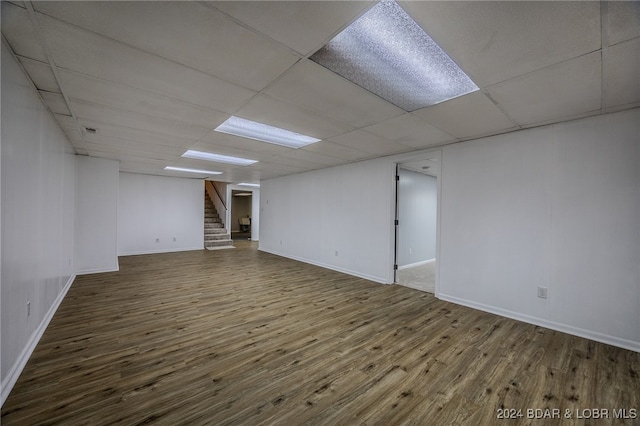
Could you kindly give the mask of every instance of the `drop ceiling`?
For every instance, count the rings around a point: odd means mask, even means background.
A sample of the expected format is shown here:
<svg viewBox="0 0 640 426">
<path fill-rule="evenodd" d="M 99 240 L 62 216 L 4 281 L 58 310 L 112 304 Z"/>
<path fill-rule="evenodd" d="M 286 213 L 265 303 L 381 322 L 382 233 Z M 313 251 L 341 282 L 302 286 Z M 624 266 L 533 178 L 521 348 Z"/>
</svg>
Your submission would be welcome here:
<svg viewBox="0 0 640 426">
<path fill-rule="evenodd" d="M 309 57 L 376 3 L 367 1 L 209 2 L 101 2 L 97 1 L 45 2 L 2 1 L 2 35 L 78 154 L 119 160 L 121 171 L 159 175 L 195 177 L 188 174 L 163 170 L 166 165 L 222 171 L 215 179 L 227 182 L 250 182 L 405 152 L 640 106 L 640 2 L 513 2 L 411 1 L 398 3 L 471 78 L 481 90 L 412 112 L 403 110 L 310 60 Z M 322 141 L 295 150 L 213 131 L 232 115 L 318 138 Z M 189 149 L 258 160 L 246 167 L 181 157 Z"/>
</svg>

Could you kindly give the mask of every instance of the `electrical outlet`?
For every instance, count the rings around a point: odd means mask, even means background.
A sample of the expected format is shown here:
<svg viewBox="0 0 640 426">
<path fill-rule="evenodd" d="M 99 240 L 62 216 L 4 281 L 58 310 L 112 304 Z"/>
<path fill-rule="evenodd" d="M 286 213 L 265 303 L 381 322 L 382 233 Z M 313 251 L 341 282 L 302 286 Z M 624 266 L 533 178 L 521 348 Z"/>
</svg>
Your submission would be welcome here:
<svg viewBox="0 0 640 426">
<path fill-rule="evenodd" d="M 337 257 L 339 253 L 338 254 L 338 250 L 335 250 L 334 256 L 335 255 Z"/>
<path fill-rule="evenodd" d="M 31 316 L 30 315 L 31 307 L 30 309 L 31 304 L 30 301 L 27 301 L 27 317 Z"/>
<path fill-rule="evenodd" d="M 412 248 L 409 248 L 409 255 L 413 254 L 412 253 Z"/>
<path fill-rule="evenodd" d="M 173 237 L 173 242 L 176 242 L 176 237 Z"/>
<path fill-rule="evenodd" d="M 537 292 L 538 297 L 540 298 L 547 299 L 548 297 L 548 288 L 546 287 L 540 287 L 539 285 Z"/>
<path fill-rule="evenodd" d="M 160 239 L 159 241 L 159 238 L 156 238 L 155 242 L 158 243 L 159 243 Z"/>
</svg>

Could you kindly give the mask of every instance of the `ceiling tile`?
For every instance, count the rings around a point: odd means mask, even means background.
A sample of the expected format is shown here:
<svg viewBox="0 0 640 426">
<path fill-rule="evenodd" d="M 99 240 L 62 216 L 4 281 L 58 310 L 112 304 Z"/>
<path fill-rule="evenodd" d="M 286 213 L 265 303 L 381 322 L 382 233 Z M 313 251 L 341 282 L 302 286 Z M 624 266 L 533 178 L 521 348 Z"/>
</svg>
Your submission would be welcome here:
<svg viewBox="0 0 640 426">
<path fill-rule="evenodd" d="M 363 130 L 356 130 L 330 139 L 329 141 L 347 147 L 363 152 L 376 155 L 385 155 L 396 154 L 413 150 L 414 148 L 390 141 L 386 139 Z"/>
<path fill-rule="evenodd" d="M 365 126 L 404 113 L 401 109 L 387 102 L 319 65 L 307 60 L 303 60 L 287 72 L 281 79 L 265 90 L 266 94 L 320 114 L 326 117 L 357 128 Z"/>
<path fill-rule="evenodd" d="M 609 48 L 606 56 L 605 87 L 605 106 L 609 107 L 640 102 L 640 37 L 635 39 L 622 43 L 616 45 Z"/>
<path fill-rule="evenodd" d="M 223 2 L 210 2 L 211 5 L 225 12 L 247 25 L 300 53 L 305 56 L 309 55 L 317 50 L 322 46 L 336 33 L 350 23 L 371 6 L 375 2 L 355 1 L 339 2 L 315 1 L 293 2 L 267 1 L 247 1 L 237 2 L 225 1 Z"/>
<path fill-rule="evenodd" d="M 52 113 L 64 115 L 71 116 L 71 113 L 68 108 L 63 96 L 61 94 L 42 91 L 39 91 L 39 93 L 47 106 L 48 106 Z"/>
<path fill-rule="evenodd" d="M 182 100 L 194 104 L 225 112 L 233 112 L 253 96 L 255 92 L 235 85 L 160 57 L 138 50 L 88 31 L 39 14 L 39 20 L 49 43 L 53 56 L 58 67 L 71 70 Z"/>
<path fill-rule="evenodd" d="M 115 137 L 107 136 L 98 133 L 86 138 L 89 139 L 87 145 L 90 149 L 99 146 L 106 148 L 117 148 L 122 152 L 128 150 L 133 154 L 135 152 L 160 153 L 167 155 L 171 155 L 174 159 L 179 157 L 185 152 L 185 148 L 174 146 L 163 145 L 153 142 L 123 139 Z"/>
<path fill-rule="evenodd" d="M 123 110 L 145 114 L 167 119 L 179 121 L 205 127 L 216 127 L 228 118 L 228 114 L 223 113 L 165 96 L 84 75 L 63 70 L 59 70 L 62 85 L 66 94 L 72 99 L 85 101 Z"/>
<path fill-rule="evenodd" d="M 258 95 L 242 108 L 234 115 L 257 122 L 286 129 L 295 132 L 322 139 L 325 139 L 354 129 L 354 128 L 326 118 L 287 103 L 272 98 L 264 95 Z"/>
<path fill-rule="evenodd" d="M 507 111 L 518 124 L 525 125 L 550 121 L 558 121 L 590 111 L 598 110 L 601 106 L 601 55 L 599 51 L 576 59 L 525 75 L 487 88 L 488 93 L 501 107 Z"/>
<path fill-rule="evenodd" d="M 87 143 L 86 145 L 88 150 L 93 153 L 97 152 L 110 153 L 118 156 L 118 158 L 137 157 L 143 157 L 154 160 L 167 161 L 174 161 L 181 155 L 174 152 L 168 151 L 171 147 L 164 147 L 164 149 L 159 149 L 147 150 L 142 146 L 135 144 L 132 146 L 121 146 L 110 144 L 103 144 Z"/>
<path fill-rule="evenodd" d="M 299 57 L 280 45 L 241 26 L 223 14 L 198 2 L 92 2 L 45 2 L 36 2 L 36 10 L 138 48 L 172 60 L 247 88 L 260 90 L 295 63 Z"/>
<path fill-rule="evenodd" d="M 527 1 L 523 2 L 485 1 L 476 2 L 458 1 L 410 1 L 400 2 L 402 6 L 472 79 L 478 86 L 484 87 L 600 49 L 600 15 L 599 2 L 549 2 Z"/>
<path fill-rule="evenodd" d="M 303 150 L 315 152 L 349 161 L 356 161 L 371 157 L 371 154 L 332 142 L 323 140 L 319 142 L 305 146 Z"/>
<path fill-rule="evenodd" d="M 611 45 L 637 37 L 640 37 L 640 2 L 636 0 L 634 1 L 611 1 L 607 2 L 608 29 L 609 37 L 609 44 Z"/>
<path fill-rule="evenodd" d="M 453 136 L 445 133 L 424 121 L 408 113 L 361 129 L 384 138 L 390 141 L 415 148 L 431 146 L 449 141 L 456 140 Z"/>
<path fill-rule="evenodd" d="M 101 123 L 142 130 L 167 136 L 193 140 L 197 140 L 209 133 L 210 129 L 190 124 L 186 124 L 176 120 L 171 120 L 123 110 L 115 109 L 84 101 L 72 100 L 71 105 L 76 117 L 80 120 L 90 120 L 95 123 Z"/>
<path fill-rule="evenodd" d="M 74 118 L 68 115 L 54 114 L 55 117 L 58 122 L 63 130 L 69 129 L 70 130 L 79 130 L 75 120 Z"/>
<path fill-rule="evenodd" d="M 169 146 L 185 148 L 185 150 L 195 142 L 193 139 L 188 139 L 173 137 L 147 131 L 101 123 L 86 119 L 78 119 L 79 125 L 83 127 L 95 128 L 98 133 L 92 134 L 83 131 L 83 136 L 87 142 L 100 143 L 106 139 L 99 138 L 117 138 L 131 141 L 132 145 L 138 142 L 144 143 L 145 142 Z"/>
<path fill-rule="evenodd" d="M 14 5 L 1 0 L 0 4 L 1 10 L 1 30 L 14 52 L 18 55 L 34 59 L 43 62 L 47 62 L 47 58 L 36 33 L 33 28 L 26 9 Z"/>
<path fill-rule="evenodd" d="M 478 137 L 496 133 L 509 129 L 515 128 L 514 124 L 506 117 L 494 103 L 481 92 L 477 91 L 464 96 L 418 110 L 411 113 L 427 122 L 460 139 L 474 137 Z"/>
<path fill-rule="evenodd" d="M 271 151 L 264 151 L 260 152 L 253 150 L 230 146 L 222 146 L 203 141 L 198 141 L 188 149 L 224 155 L 228 155 L 253 160 L 258 161 L 262 161 L 273 156 L 277 152 Z M 282 151 L 277 153 L 279 155 L 287 151 L 284 148 Z"/>
<path fill-rule="evenodd" d="M 20 61 L 29 75 L 29 76 L 37 88 L 37 89 L 49 92 L 61 93 L 59 86 L 49 64 L 24 57 L 19 57 Z"/>
<path fill-rule="evenodd" d="M 337 157 L 325 155 L 317 152 L 306 150 L 302 148 L 300 149 L 295 149 L 283 154 L 282 157 L 285 158 L 295 160 L 296 163 L 300 161 L 304 161 L 316 164 L 325 167 L 329 167 L 337 165 L 346 163 L 348 161 Z"/>
</svg>

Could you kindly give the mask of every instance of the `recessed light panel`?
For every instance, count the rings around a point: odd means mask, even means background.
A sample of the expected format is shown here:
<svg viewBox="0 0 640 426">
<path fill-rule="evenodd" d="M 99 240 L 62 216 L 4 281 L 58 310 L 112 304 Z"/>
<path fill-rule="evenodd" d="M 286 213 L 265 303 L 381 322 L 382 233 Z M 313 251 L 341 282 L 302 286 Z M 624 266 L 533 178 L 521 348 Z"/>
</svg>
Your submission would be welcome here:
<svg viewBox="0 0 640 426">
<path fill-rule="evenodd" d="M 298 148 L 320 141 L 320 139 L 315 138 L 272 126 L 260 123 L 234 116 L 232 116 L 215 129 L 216 131 L 252 139 L 293 148 Z"/>
<path fill-rule="evenodd" d="M 206 170 L 199 169 L 185 168 L 179 167 L 167 166 L 163 168 L 166 170 L 193 173 L 208 175 L 217 175 L 222 174 L 222 172 Z"/>
<path fill-rule="evenodd" d="M 457 65 L 423 30 L 395 1 L 383 0 L 354 22 L 313 55 L 310 59 L 384 99 L 407 111 L 411 111 L 448 100 L 478 90 L 477 86 Z"/>
<path fill-rule="evenodd" d="M 260 187 L 260 184 L 250 183 L 239 183 L 236 185 L 241 186 L 258 187 Z"/>
<path fill-rule="evenodd" d="M 212 153 L 205 152 L 192 150 L 188 150 L 181 156 L 183 157 L 208 161 L 238 165 L 249 165 L 253 164 L 257 162 L 256 160 L 252 160 L 236 157 L 223 155 Z"/>
</svg>

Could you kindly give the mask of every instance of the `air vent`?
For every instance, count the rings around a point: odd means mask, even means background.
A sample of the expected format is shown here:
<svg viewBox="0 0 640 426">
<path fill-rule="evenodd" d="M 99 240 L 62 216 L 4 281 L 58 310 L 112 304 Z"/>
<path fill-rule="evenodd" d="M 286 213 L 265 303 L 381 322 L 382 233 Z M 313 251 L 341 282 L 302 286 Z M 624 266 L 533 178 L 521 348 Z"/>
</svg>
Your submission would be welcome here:
<svg viewBox="0 0 640 426">
<path fill-rule="evenodd" d="M 92 134 L 96 134 L 97 132 L 98 131 L 94 128 L 86 127 L 84 128 L 86 132 L 87 133 Z"/>
</svg>

